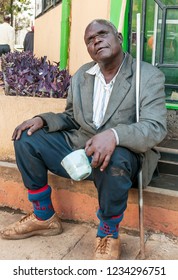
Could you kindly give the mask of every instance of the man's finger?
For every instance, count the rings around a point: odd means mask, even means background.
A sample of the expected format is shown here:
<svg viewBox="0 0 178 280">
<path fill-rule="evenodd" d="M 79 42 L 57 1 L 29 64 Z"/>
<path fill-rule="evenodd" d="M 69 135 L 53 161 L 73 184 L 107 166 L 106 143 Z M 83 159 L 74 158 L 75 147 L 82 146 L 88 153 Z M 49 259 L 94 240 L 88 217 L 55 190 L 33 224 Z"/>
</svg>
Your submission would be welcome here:
<svg viewBox="0 0 178 280">
<path fill-rule="evenodd" d="M 27 132 L 28 135 L 30 136 L 36 131 L 40 128 L 39 127 L 35 125 L 32 125 Z"/>
<path fill-rule="evenodd" d="M 22 130 L 17 130 L 16 133 L 13 134 L 13 138 L 11 139 L 15 140 L 19 140 L 21 136 Z"/>
<path fill-rule="evenodd" d="M 95 152 L 92 159 L 91 165 L 94 169 L 95 168 L 100 164 L 100 153 L 99 152 Z"/>
<path fill-rule="evenodd" d="M 92 143 L 92 139 L 90 139 L 86 142 L 85 151 L 90 147 Z"/>
<path fill-rule="evenodd" d="M 105 157 L 103 162 L 100 168 L 100 171 L 104 171 L 104 169 L 108 166 L 111 156 L 112 155 L 106 155 L 106 157 Z"/>
</svg>

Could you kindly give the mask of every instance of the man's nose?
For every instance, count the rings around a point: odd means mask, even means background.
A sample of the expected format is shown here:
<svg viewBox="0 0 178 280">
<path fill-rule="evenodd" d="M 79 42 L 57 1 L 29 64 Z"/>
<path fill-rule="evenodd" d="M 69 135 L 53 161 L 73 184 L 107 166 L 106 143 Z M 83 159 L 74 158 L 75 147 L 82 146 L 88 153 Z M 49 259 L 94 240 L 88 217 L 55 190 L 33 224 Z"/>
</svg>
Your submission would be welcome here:
<svg viewBox="0 0 178 280">
<path fill-rule="evenodd" d="M 101 41 L 101 37 L 98 35 L 97 35 L 93 38 L 94 40 L 94 44 L 96 44 Z"/>
</svg>

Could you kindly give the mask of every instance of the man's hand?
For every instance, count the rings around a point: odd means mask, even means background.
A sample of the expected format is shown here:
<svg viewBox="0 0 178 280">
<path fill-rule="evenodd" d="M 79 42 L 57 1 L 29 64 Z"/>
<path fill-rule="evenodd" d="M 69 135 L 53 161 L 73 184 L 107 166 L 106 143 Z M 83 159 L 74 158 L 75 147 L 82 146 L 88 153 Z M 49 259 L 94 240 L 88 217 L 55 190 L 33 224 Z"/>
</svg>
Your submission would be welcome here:
<svg viewBox="0 0 178 280">
<path fill-rule="evenodd" d="M 44 126 L 44 123 L 41 117 L 37 117 L 30 119 L 23 122 L 23 123 L 16 127 L 14 131 L 12 136 L 12 140 L 19 140 L 23 131 L 27 129 L 28 129 L 27 133 L 29 136 L 33 134 L 36 131 L 40 129 Z"/>
<path fill-rule="evenodd" d="M 85 151 L 87 155 L 88 156 L 92 156 L 92 160 L 91 165 L 93 168 L 100 166 L 100 170 L 103 171 L 107 166 L 109 162 L 114 150 L 116 146 L 116 141 L 114 133 L 112 130 L 109 129 L 105 131 L 98 134 L 94 136 L 86 142 Z"/>
</svg>

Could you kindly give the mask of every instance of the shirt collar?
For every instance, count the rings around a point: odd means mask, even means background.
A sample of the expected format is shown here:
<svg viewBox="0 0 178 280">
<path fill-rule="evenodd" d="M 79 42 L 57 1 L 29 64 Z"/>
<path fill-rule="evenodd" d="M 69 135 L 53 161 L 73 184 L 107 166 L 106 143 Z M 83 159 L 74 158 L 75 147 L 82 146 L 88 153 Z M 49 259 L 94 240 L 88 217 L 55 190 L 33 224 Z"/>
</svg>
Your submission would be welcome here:
<svg viewBox="0 0 178 280">
<path fill-rule="evenodd" d="M 98 64 L 99 63 L 96 64 L 93 66 L 88 70 L 85 72 L 91 75 L 97 75 L 98 76 L 100 72 L 101 74 L 100 68 Z"/>
<path fill-rule="evenodd" d="M 102 73 L 98 64 L 97 62 L 94 66 L 93 66 L 88 70 L 85 72 L 91 75 L 95 75 L 99 77 L 99 76 L 103 76 L 104 77 Z M 116 74 L 110 82 L 111 83 L 113 84 L 114 83 L 116 78 L 122 67 L 125 61 L 125 59 L 126 55 L 125 55 L 123 60 Z"/>
<path fill-rule="evenodd" d="M 106 84 L 105 81 L 104 77 L 102 73 L 98 64 L 96 64 L 93 66 L 88 70 L 85 72 L 87 73 L 94 76 L 94 75 L 99 78 L 100 78 L 103 83 Z M 110 82 L 111 83 L 107 84 L 109 86 L 110 84 L 110 86 L 114 84 L 116 77 L 118 73 L 118 71 L 116 74 Z"/>
</svg>

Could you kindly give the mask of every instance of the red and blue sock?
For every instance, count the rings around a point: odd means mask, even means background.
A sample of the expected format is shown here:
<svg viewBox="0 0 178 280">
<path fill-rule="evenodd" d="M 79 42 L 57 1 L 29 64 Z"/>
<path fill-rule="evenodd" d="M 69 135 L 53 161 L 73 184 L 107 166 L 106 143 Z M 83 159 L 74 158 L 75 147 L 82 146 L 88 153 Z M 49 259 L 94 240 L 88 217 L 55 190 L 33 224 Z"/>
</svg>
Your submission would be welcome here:
<svg viewBox="0 0 178 280">
<path fill-rule="evenodd" d="M 29 201 L 31 201 L 33 205 L 34 211 L 35 216 L 40 220 L 46 220 L 52 217 L 54 213 L 54 210 L 51 199 L 51 188 L 49 185 L 45 185 L 45 186 L 37 190 L 28 190 L 28 197 Z"/>
<path fill-rule="evenodd" d="M 97 217 L 99 218 L 100 222 L 98 227 L 97 236 L 102 238 L 108 235 L 112 235 L 112 238 L 118 238 L 119 232 L 119 225 L 123 218 L 123 214 L 116 216 L 114 216 L 108 219 L 104 219 L 103 220 L 102 215 L 100 208 L 97 212 Z"/>
</svg>

